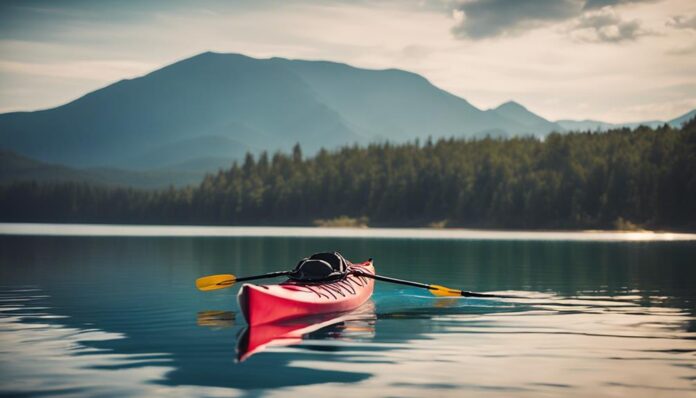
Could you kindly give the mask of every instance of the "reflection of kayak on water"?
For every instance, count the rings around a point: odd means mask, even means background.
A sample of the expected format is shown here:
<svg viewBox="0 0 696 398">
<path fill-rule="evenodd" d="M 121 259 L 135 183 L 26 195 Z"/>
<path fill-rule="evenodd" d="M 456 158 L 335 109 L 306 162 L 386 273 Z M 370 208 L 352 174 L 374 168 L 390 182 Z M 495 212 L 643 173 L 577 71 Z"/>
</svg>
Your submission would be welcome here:
<svg viewBox="0 0 696 398">
<path fill-rule="evenodd" d="M 327 331 L 322 335 L 332 339 L 341 339 L 362 338 L 374 336 L 375 308 L 374 304 L 371 300 L 366 302 L 358 308 L 348 312 L 338 313 L 327 313 L 314 315 L 258 325 L 248 326 L 238 338 L 237 347 L 237 360 L 242 361 L 270 346 L 286 346 L 300 343 L 309 334 Z"/>
</svg>

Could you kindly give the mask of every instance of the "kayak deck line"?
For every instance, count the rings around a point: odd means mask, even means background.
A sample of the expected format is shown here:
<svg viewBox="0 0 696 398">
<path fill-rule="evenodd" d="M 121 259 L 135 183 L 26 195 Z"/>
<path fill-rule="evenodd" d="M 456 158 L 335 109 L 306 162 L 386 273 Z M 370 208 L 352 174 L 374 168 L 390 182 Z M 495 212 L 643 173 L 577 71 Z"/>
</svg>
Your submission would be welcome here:
<svg viewBox="0 0 696 398">
<path fill-rule="evenodd" d="M 300 290 L 310 291 L 316 294 L 320 297 L 330 298 L 329 295 L 334 299 L 339 299 L 338 295 L 345 297 L 349 294 L 353 295 L 357 294 L 359 288 L 365 287 L 368 282 L 368 278 L 357 273 L 352 273 L 360 270 L 354 266 L 348 266 L 349 272 L 344 278 L 333 282 L 309 284 L 291 280 L 282 283 L 280 284 L 289 288 L 294 287 Z M 267 288 L 264 284 L 259 286 Z M 328 295 L 324 293 L 325 291 Z"/>
</svg>

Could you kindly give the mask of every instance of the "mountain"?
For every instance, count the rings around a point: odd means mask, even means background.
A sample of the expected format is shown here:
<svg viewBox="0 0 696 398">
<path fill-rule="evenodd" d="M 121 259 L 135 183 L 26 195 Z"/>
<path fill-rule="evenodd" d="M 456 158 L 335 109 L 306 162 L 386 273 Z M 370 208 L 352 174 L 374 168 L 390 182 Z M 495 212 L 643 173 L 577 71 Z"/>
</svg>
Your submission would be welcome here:
<svg viewBox="0 0 696 398">
<path fill-rule="evenodd" d="M 564 119 L 562 120 L 557 120 L 556 124 L 560 125 L 563 129 L 563 131 L 606 131 L 615 128 L 621 127 L 621 125 L 613 124 L 600 121 L 587 119 L 583 120 L 576 120 Z"/>
<path fill-rule="evenodd" d="M 170 170 L 138 171 L 132 171 L 102 168 L 77 169 L 55 164 L 40 162 L 12 152 L 0 150 L 0 184 L 8 184 L 21 181 L 52 182 L 58 183 L 63 182 L 82 182 L 99 185 L 126 186 L 137 188 L 163 188 L 171 185 L 182 186 L 200 183 L 200 172 L 196 170 L 192 171 Z"/>
<path fill-rule="evenodd" d="M 639 122 L 621 123 L 617 124 L 604 122 L 595 120 L 586 119 L 581 121 L 571 120 L 559 120 L 555 122 L 562 127 L 564 131 L 601 131 L 599 132 L 607 131 L 611 129 L 628 128 L 632 129 L 641 126 L 645 126 L 653 128 L 656 128 L 667 123 L 663 121 L 655 120 Z"/>
<path fill-rule="evenodd" d="M 556 123 L 551 122 L 531 112 L 526 108 L 518 103 L 513 101 L 509 101 L 493 109 L 488 111 L 502 118 L 506 119 L 519 126 L 515 133 L 522 135 L 533 135 L 542 136 L 549 132 L 554 131 L 558 132 L 563 131 L 563 127 Z"/>
<path fill-rule="evenodd" d="M 139 78 L 122 81 L 88 94 L 66 105 L 43 111 L 5 114 L 0 116 L 0 144 L 34 158 L 76 166 L 104 165 L 130 167 L 133 159 L 140 159 L 140 167 L 160 167 L 170 163 L 172 157 L 185 161 L 193 159 L 202 152 L 220 150 L 210 136 L 227 138 L 240 143 L 230 158 L 253 148 L 284 148 L 298 141 L 311 147 L 316 141 L 329 146 L 360 139 L 337 113 L 322 103 L 308 85 L 290 71 L 273 63 L 242 56 L 206 53 L 174 64 Z M 187 157 L 179 157 L 181 143 L 194 140 L 199 150 Z M 176 154 L 168 152 L 171 147 Z"/>
<path fill-rule="evenodd" d="M 380 70 L 371 70 L 355 68 L 344 64 L 322 61 L 289 60 L 274 58 L 272 61 L 286 66 L 308 83 L 325 104 L 338 111 L 355 131 L 371 139 L 401 141 L 431 136 L 436 137 L 459 135 L 470 135 L 486 130 L 497 128 L 516 134 L 522 130 L 517 124 L 480 110 L 463 99 L 436 87 L 423 77 L 417 74 L 396 69 Z"/>
<path fill-rule="evenodd" d="M 667 122 L 670 126 L 676 128 L 680 128 L 684 124 L 690 120 L 696 118 L 696 109 L 693 110 L 683 115 L 673 119 Z"/>
<path fill-rule="evenodd" d="M 688 121 L 696 117 L 696 109 L 683 115 L 668 121 L 653 120 L 651 121 L 635 122 L 619 124 L 608 123 L 594 120 L 584 120 L 580 121 L 572 120 L 559 120 L 555 122 L 562 127 L 563 131 L 606 131 L 611 129 L 624 128 L 635 128 L 639 126 L 647 126 L 652 128 L 656 128 L 666 124 L 674 128 L 679 128 Z"/>
<path fill-rule="evenodd" d="M 287 150 L 298 141 L 306 153 L 347 144 L 386 140 L 398 142 L 427 137 L 473 136 L 491 132 L 501 135 L 535 134 L 543 135 L 559 127 L 528 111 L 518 104 L 509 103 L 493 110 L 480 110 L 463 99 L 438 88 L 419 75 L 397 69 L 369 70 L 333 62 L 293 60 L 279 58 L 257 59 L 237 54 L 224 54 L 207 52 L 175 63 L 138 78 L 120 81 L 58 107 L 34 112 L 17 112 L 0 115 L 0 147 L 46 162 L 63 164 L 75 167 L 113 167 L 143 170 L 157 168 L 181 169 L 195 165 L 212 169 L 227 165 L 247 152 Z"/>
</svg>

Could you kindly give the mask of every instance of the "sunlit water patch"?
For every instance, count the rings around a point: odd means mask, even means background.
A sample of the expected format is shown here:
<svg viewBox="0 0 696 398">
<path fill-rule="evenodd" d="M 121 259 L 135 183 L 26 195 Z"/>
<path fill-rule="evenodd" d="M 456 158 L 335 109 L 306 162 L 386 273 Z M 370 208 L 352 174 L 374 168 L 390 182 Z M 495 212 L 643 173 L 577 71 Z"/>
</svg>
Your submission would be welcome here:
<svg viewBox="0 0 696 398">
<path fill-rule="evenodd" d="M 696 241 L 696 234 L 688 233 L 645 231 L 519 231 L 497 230 L 459 229 L 393 228 L 341 228 L 299 227 L 202 226 L 113 225 L 69 224 L 0 223 L 0 234 L 13 235 L 46 236 L 122 236 L 131 237 L 135 236 L 150 237 L 282 237 L 390 239 L 419 239 L 440 240 L 444 239 L 465 240 L 493 240 L 586 241 L 630 242 L 651 241 Z"/>
</svg>

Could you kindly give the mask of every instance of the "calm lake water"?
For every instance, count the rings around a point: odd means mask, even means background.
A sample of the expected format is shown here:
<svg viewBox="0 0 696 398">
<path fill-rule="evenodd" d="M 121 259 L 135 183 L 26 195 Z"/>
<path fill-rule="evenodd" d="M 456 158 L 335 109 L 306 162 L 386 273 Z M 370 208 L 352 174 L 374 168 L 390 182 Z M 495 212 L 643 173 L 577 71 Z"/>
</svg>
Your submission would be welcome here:
<svg viewBox="0 0 696 398">
<path fill-rule="evenodd" d="M 403 397 L 448 396 L 496 397 L 591 396 L 671 397 L 696 396 L 696 241 L 649 237 L 642 239 L 613 238 L 590 233 L 550 237 L 521 233 L 421 236 L 405 233 L 371 237 L 311 229 L 313 234 L 278 228 L 275 233 L 228 233 L 205 229 L 163 237 L 153 230 L 132 228 L 130 233 L 108 227 L 60 237 L 61 227 L 54 227 L 54 236 L 30 236 L 35 232 L 0 225 L 0 356 L 0 395 L 141 396 L 396 396 Z M 232 273 L 240 276 L 291 268 L 301 258 L 314 252 L 337 250 L 355 262 L 373 257 L 379 274 L 476 291 L 502 292 L 531 299 L 505 299 L 437 298 L 419 289 L 378 283 L 372 300 L 352 314 L 298 323 L 298 329 L 261 350 L 248 352 L 249 333 L 235 301 L 238 287 L 205 293 L 195 290 L 194 279 L 207 274 Z"/>
</svg>

